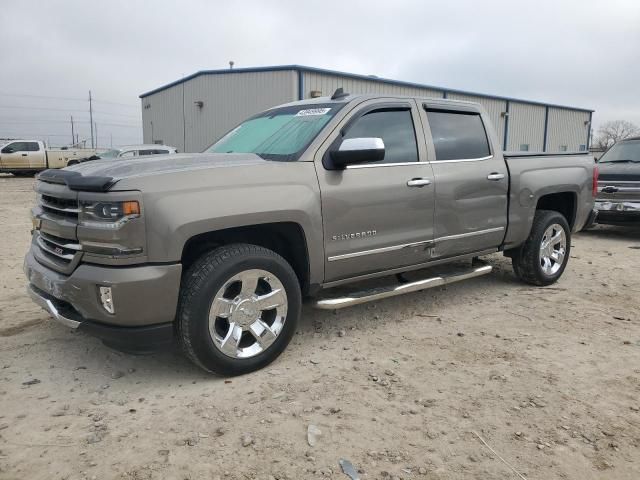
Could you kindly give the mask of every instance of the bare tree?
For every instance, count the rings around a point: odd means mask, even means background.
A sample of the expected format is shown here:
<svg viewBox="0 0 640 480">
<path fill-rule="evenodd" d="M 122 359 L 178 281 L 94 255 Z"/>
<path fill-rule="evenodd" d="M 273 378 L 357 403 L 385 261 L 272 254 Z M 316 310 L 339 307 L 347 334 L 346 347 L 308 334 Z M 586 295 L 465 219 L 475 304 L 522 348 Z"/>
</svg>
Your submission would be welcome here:
<svg viewBox="0 0 640 480">
<path fill-rule="evenodd" d="M 638 126 L 631 122 L 623 120 L 617 120 L 604 123 L 598 130 L 598 135 L 595 142 L 596 146 L 605 149 L 610 147 L 619 141 L 632 136 L 640 134 L 640 129 Z"/>
</svg>

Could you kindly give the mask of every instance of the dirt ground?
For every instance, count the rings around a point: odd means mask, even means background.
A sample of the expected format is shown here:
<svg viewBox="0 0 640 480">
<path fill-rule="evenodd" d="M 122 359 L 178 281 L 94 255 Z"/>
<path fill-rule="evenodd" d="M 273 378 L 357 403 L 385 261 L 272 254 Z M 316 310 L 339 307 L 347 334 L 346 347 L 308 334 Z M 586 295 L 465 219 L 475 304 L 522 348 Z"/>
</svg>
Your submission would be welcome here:
<svg viewBox="0 0 640 480">
<path fill-rule="evenodd" d="M 147 356 L 132 356 L 109 350 L 97 340 L 54 323 L 27 298 L 21 261 L 29 243 L 29 205 L 34 201 L 33 180 L 0 176 L 1 277 L 0 284 L 0 479 L 268 479 L 349 478 L 340 471 L 339 459 L 348 459 L 365 479 L 639 479 L 640 470 L 640 230 L 604 227 L 574 236 L 570 263 L 562 279 L 552 287 L 541 289 L 521 284 L 514 277 L 508 260 L 499 254 L 487 258 L 496 270 L 490 275 L 439 289 L 398 297 L 333 313 L 305 308 L 302 324 L 291 345 L 275 363 L 260 372 L 229 380 L 205 375 L 174 350 Z M 313 448 L 306 441 L 309 424 L 322 431 Z"/>
</svg>

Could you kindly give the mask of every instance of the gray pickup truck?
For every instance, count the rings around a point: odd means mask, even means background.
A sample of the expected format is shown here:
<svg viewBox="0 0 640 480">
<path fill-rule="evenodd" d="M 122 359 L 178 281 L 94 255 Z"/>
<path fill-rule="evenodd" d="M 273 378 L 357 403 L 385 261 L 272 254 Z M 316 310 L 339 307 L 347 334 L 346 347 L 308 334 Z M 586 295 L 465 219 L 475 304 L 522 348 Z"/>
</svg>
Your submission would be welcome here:
<svg viewBox="0 0 640 480">
<path fill-rule="evenodd" d="M 490 273 L 491 268 L 477 257 L 500 251 L 511 258 L 516 276 L 532 285 L 550 285 L 561 276 L 569 259 L 571 233 L 583 227 L 594 206 L 594 161 L 588 154 L 503 154 L 487 113 L 479 105 L 460 101 L 347 94 L 338 90 L 333 96 L 281 105 L 248 119 L 201 154 L 182 154 L 116 162 L 98 161 L 38 174 L 32 245 L 24 261 L 30 296 L 60 322 L 92 333 L 114 348 L 142 351 L 178 340 L 189 358 L 205 370 L 226 375 L 244 374 L 269 364 L 285 349 L 295 332 L 305 296 L 317 308 L 336 309 Z"/>
<path fill-rule="evenodd" d="M 615 225 L 640 225 L 640 136 L 620 141 L 611 147 L 598 161 L 599 173 L 598 195 L 595 201 L 595 206 L 597 213 L 597 223 Z"/>
</svg>

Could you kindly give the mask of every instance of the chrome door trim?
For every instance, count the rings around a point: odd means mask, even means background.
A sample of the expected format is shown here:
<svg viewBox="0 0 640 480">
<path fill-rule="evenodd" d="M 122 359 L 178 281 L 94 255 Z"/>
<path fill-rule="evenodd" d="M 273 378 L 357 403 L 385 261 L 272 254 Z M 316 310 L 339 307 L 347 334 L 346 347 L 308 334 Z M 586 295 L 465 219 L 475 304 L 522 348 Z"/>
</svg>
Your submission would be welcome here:
<svg viewBox="0 0 640 480">
<path fill-rule="evenodd" d="M 423 161 L 413 161 L 411 162 L 385 163 L 370 163 L 359 165 L 350 165 L 346 167 L 347 170 L 356 169 L 368 168 L 381 167 L 400 166 L 417 165 L 429 165 L 429 162 Z"/>
<path fill-rule="evenodd" d="M 475 236 L 503 231 L 505 227 L 496 227 L 489 229 L 481 230 L 453 235 L 440 237 L 435 239 L 435 242 L 439 242 L 446 241 Z"/>
<path fill-rule="evenodd" d="M 488 160 L 493 158 L 493 154 L 485 157 L 466 159 L 458 159 L 444 160 L 440 160 L 436 159 L 430 162 L 433 164 L 444 163 L 455 163 L 470 162 L 483 161 Z"/>
<path fill-rule="evenodd" d="M 391 275 L 398 273 L 413 271 L 440 265 L 454 261 L 461 260 L 471 259 L 475 257 L 492 254 L 498 251 L 498 247 L 490 249 L 476 251 L 455 256 L 435 259 L 431 259 L 422 263 L 373 272 L 352 277 L 343 278 L 324 283 L 321 286 L 322 290 L 342 285 L 359 281 Z"/>
<path fill-rule="evenodd" d="M 405 248 L 409 248 L 416 247 L 424 245 L 431 245 L 434 243 L 431 239 L 426 241 L 422 241 L 404 244 L 389 246 L 375 249 L 359 251 L 329 257 L 326 259 L 330 262 L 358 257 L 363 256 L 383 253 L 400 250 Z"/>
</svg>

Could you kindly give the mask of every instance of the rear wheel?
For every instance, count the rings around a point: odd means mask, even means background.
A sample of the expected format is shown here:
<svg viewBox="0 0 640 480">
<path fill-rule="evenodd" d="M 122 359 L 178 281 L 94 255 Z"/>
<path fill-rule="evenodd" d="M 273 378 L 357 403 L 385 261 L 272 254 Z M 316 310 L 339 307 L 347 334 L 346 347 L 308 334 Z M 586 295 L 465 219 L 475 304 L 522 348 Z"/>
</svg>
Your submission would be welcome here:
<svg viewBox="0 0 640 480">
<path fill-rule="evenodd" d="M 204 255 L 192 265 L 183 280 L 177 320 L 180 341 L 187 356 L 196 364 L 208 371 L 224 375 L 238 375 L 260 369 L 275 360 L 288 344 L 296 330 L 301 308 L 301 294 L 298 280 L 292 268 L 281 256 L 270 250 L 254 245 L 236 244 L 219 248 Z"/>
<path fill-rule="evenodd" d="M 569 256 L 571 235 L 568 223 L 564 216 L 558 212 L 546 210 L 538 210 L 535 215 L 530 235 L 525 242 L 512 257 L 512 264 L 517 277 L 527 283 L 542 286 L 549 285 L 556 282 L 561 276 L 565 269 Z"/>
</svg>

